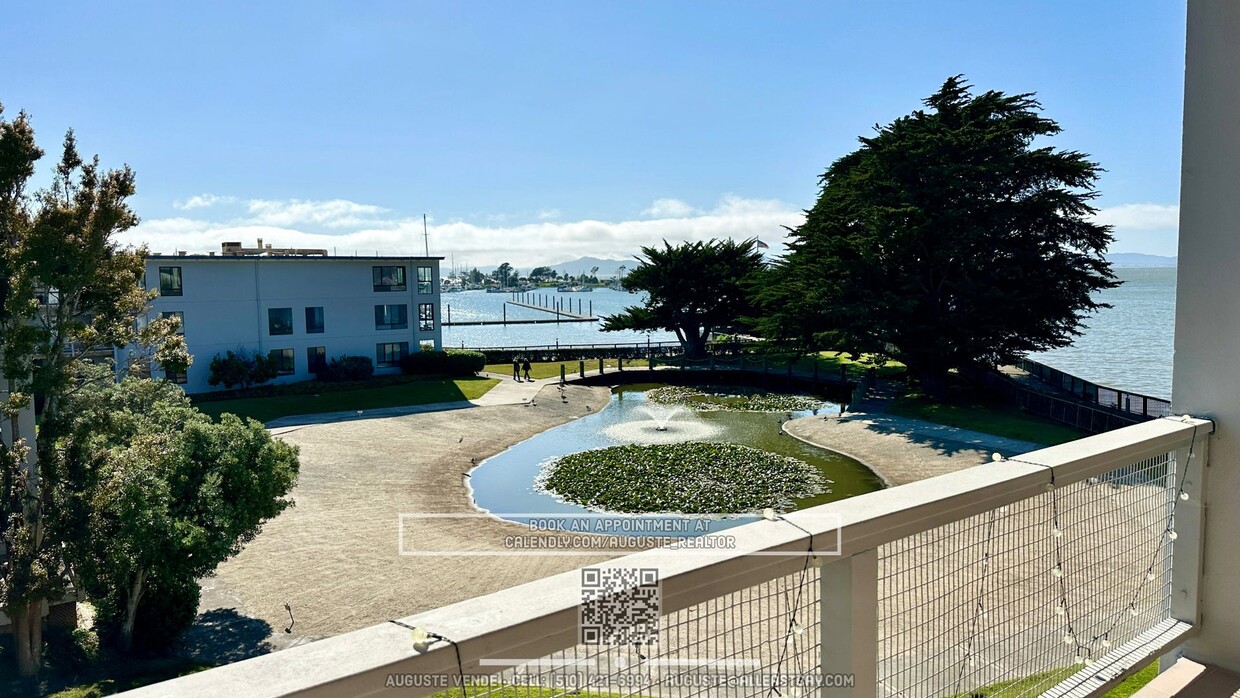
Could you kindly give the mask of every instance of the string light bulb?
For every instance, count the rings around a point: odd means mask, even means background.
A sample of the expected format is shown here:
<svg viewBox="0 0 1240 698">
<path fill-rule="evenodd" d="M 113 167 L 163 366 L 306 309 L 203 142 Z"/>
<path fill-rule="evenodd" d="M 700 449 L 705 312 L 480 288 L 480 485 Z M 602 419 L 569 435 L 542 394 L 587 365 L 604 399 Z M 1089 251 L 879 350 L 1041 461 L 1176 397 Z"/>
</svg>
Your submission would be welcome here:
<svg viewBox="0 0 1240 698">
<path fill-rule="evenodd" d="M 1177 539 L 1178 538 L 1178 534 L 1174 529 L 1170 529 L 1168 533 L 1168 538 L 1173 541 Z"/>
<path fill-rule="evenodd" d="M 1057 538 L 1062 537 L 1063 533 L 1062 529 L 1057 526 L 1052 528 L 1052 535 Z"/>
<path fill-rule="evenodd" d="M 1060 603 L 1055 607 L 1054 611 L 1056 615 L 1066 615 L 1066 608 L 1064 604 Z"/>
<path fill-rule="evenodd" d="M 1051 571 L 1052 575 L 1058 578 L 1063 577 L 1064 573 L 1063 569 L 1060 565 L 1056 565 Z"/>
<path fill-rule="evenodd" d="M 1074 636 L 1070 633 L 1064 635 L 1063 641 L 1065 645 L 1070 645 L 1075 644 L 1076 640 Z"/>
<path fill-rule="evenodd" d="M 1179 496 L 1180 499 L 1185 501 L 1189 500 L 1190 496 L 1187 492 L 1181 492 Z"/>
</svg>

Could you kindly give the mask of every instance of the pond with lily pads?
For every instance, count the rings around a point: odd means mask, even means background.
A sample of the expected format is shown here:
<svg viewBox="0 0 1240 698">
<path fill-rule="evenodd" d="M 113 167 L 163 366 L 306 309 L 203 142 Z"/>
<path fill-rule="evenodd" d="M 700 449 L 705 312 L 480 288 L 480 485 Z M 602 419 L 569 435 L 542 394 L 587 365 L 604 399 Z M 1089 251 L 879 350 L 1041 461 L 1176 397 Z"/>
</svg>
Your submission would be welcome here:
<svg viewBox="0 0 1240 698">
<path fill-rule="evenodd" d="M 651 385 L 631 385 L 614 389 L 608 405 L 593 405 L 591 414 L 537 435 L 479 464 L 469 479 L 475 505 L 497 517 L 523 524 L 554 518 L 570 530 L 586 532 L 629 532 L 645 535 L 686 536 L 721 530 L 760 518 L 762 510 L 790 511 L 882 489 L 882 480 L 862 464 L 846 456 L 805 443 L 781 432 L 782 421 L 813 414 L 835 414 L 840 407 L 808 397 L 714 387 L 695 390 Z"/>
</svg>

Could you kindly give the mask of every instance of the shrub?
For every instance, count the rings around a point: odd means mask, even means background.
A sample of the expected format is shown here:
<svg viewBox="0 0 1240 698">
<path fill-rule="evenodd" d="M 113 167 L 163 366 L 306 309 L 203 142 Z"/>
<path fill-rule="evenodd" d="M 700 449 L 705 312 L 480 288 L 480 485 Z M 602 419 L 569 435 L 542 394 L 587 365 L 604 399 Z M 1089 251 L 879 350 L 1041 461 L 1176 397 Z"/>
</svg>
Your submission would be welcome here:
<svg viewBox="0 0 1240 698">
<path fill-rule="evenodd" d="M 225 356 L 215 355 L 209 366 L 210 370 L 209 385 L 213 386 L 222 385 L 227 389 L 237 386 L 245 388 L 267 382 L 278 375 L 277 361 L 269 356 L 254 354 L 240 348 L 236 351 L 227 351 Z"/>
<path fill-rule="evenodd" d="M 486 357 L 480 352 L 464 350 L 423 350 L 404 357 L 401 361 L 402 372 L 411 375 L 442 375 L 451 377 L 472 376 L 485 367 Z"/>
<path fill-rule="evenodd" d="M 370 379 L 374 372 L 374 366 L 372 360 L 368 357 L 343 355 L 336 358 L 331 359 L 329 363 L 318 372 L 318 378 L 324 381 L 333 382 L 362 381 Z"/>
<path fill-rule="evenodd" d="M 133 639 L 133 650 L 139 652 L 165 652 L 179 634 L 191 625 L 197 616 L 200 594 L 198 582 L 192 577 L 184 578 L 170 576 L 148 579 L 134 620 Z M 101 638 L 115 645 L 120 645 L 120 631 L 125 613 L 125 589 L 119 584 L 106 590 L 102 596 L 93 600 L 96 607 L 95 628 Z"/>
<path fill-rule="evenodd" d="M 449 349 L 447 353 L 449 362 L 449 376 L 469 376 L 483 370 L 486 364 L 486 356 L 482 352 L 456 349 Z"/>
</svg>

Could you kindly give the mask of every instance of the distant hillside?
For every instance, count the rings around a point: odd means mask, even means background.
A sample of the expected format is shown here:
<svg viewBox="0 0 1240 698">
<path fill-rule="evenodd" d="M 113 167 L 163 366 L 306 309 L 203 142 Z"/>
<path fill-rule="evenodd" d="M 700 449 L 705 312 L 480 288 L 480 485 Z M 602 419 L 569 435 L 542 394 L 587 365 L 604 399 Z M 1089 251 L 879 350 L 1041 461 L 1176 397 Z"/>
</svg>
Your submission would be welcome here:
<svg viewBox="0 0 1240 698">
<path fill-rule="evenodd" d="M 619 266 L 624 265 L 630 270 L 636 267 L 638 263 L 633 259 L 604 259 L 589 257 L 583 257 L 578 259 L 553 265 L 552 268 L 562 275 L 578 275 L 584 273 L 589 274 L 592 268 L 596 266 L 600 269 L 597 273 L 599 277 L 610 277 L 615 275 Z"/>
<path fill-rule="evenodd" d="M 1177 265 L 1177 257 L 1154 255 L 1138 253 L 1113 253 L 1107 255 L 1107 259 L 1116 267 L 1172 267 Z"/>
</svg>

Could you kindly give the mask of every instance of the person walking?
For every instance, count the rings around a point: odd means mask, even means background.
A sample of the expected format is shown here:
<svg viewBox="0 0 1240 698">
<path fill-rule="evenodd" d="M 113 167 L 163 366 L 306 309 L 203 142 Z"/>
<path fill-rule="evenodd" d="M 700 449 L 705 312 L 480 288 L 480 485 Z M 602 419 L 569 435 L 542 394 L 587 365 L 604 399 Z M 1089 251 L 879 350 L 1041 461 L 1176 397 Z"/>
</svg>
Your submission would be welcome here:
<svg viewBox="0 0 1240 698">
<path fill-rule="evenodd" d="M 520 371 L 521 365 L 518 357 L 514 356 L 512 364 L 513 366 L 513 377 L 514 381 L 521 382 Z"/>
<path fill-rule="evenodd" d="M 534 380 L 530 377 L 531 366 L 530 362 L 527 357 L 523 362 L 522 367 L 524 373 L 524 377 L 526 381 L 530 381 Z"/>
</svg>

